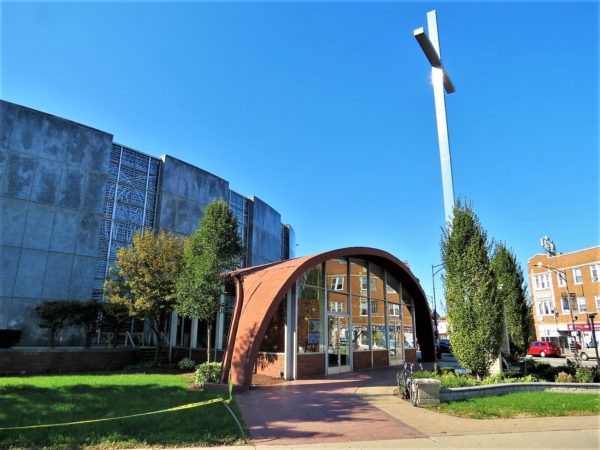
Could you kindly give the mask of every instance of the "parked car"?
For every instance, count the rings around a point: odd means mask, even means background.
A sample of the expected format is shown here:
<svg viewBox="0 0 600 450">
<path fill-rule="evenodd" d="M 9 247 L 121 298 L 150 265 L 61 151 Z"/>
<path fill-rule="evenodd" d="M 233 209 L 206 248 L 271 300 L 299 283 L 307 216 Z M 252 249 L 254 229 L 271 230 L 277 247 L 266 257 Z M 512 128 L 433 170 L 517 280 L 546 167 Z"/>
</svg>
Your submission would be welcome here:
<svg viewBox="0 0 600 450">
<path fill-rule="evenodd" d="M 527 353 L 528 355 L 545 357 L 548 356 L 560 356 L 561 352 L 560 348 L 555 344 L 550 342 L 542 341 L 534 341 L 531 342 Z"/>
<path fill-rule="evenodd" d="M 438 358 L 440 358 L 442 353 L 452 354 L 452 350 L 451 348 L 450 341 L 447 339 L 438 339 L 438 340 L 436 344 L 436 354 Z"/>
<path fill-rule="evenodd" d="M 579 355 L 580 357 L 583 361 L 587 361 L 590 357 L 595 357 L 596 355 L 595 349 L 597 345 L 595 341 L 591 341 L 587 343 L 586 344 L 584 349 L 579 351 Z"/>
</svg>

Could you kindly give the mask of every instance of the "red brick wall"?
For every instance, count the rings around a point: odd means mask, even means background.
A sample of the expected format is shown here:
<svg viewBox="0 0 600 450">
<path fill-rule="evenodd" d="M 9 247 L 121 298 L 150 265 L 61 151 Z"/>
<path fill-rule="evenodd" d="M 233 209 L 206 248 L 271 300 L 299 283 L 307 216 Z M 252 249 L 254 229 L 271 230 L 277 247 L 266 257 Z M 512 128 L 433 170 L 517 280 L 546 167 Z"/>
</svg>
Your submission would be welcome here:
<svg viewBox="0 0 600 450">
<path fill-rule="evenodd" d="M 360 351 L 358 352 L 353 352 L 353 370 L 359 370 L 364 369 L 371 368 L 371 351 Z"/>
<path fill-rule="evenodd" d="M 405 351 L 405 361 L 408 362 L 415 362 L 417 361 L 416 354 L 416 349 L 412 348 L 406 348 Z"/>
<path fill-rule="evenodd" d="M 325 357 L 323 353 L 317 353 L 315 354 L 302 354 L 298 355 L 297 360 L 297 377 L 300 379 L 304 378 L 321 377 L 325 376 Z"/>
<path fill-rule="evenodd" d="M 263 352 L 258 352 L 257 358 L 254 369 L 254 374 L 259 374 L 274 378 L 282 378 L 284 373 L 285 357 L 285 353 Z"/>
<path fill-rule="evenodd" d="M 20 349 L 0 349 L 0 375 L 11 375 L 45 373 L 76 372 L 108 370 L 118 370 L 135 363 L 137 359 L 137 352 L 132 349 L 95 349 L 87 349 L 45 348 L 43 349 L 33 349 L 25 351 Z"/>
<path fill-rule="evenodd" d="M 174 347 L 172 350 L 172 362 L 176 364 L 181 360 L 185 358 L 189 358 L 190 354 L 189 347 Z M 206 361 L 207 353 L 206 349 L 193 348 L 191 354 L 191 359 L 197 363 L 202 363 Z M 216 353 L 216 361 L 214 358 L 214 348 L 211 352 L 211 362 L 221 362 L 223 357 L 223 351 L 219 350 Z M 168 352 L 168 349 L 165 351 Z"/>
<path fill-rule="evenodd" d="M 389 351 L 387 350 L 376 350 L 374 351 L 373 352 L 373 363 L 375 368 L 379 368 L 388 367 L 389 365 Z"/>
</svg>

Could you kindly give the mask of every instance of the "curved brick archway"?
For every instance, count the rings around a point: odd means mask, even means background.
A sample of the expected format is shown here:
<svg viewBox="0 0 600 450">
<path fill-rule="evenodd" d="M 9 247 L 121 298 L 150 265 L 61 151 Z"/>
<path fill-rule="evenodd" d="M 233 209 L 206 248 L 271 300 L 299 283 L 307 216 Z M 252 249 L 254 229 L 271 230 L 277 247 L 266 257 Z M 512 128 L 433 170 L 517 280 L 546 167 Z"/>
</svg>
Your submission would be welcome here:
<svg viewBox="0 0 600 450">
<path fill-rule="evenodd" d="M 425 294 L 416 278 L 406 264 L 387 252 L 369 247 L 349 247 L 271 264 L 243 269 L 230 273 L 236 285 L 236 302 L 223 361 L 222 382 L 226 381 L 229 375 L 236 386 L 246 387 L 250 385 L 255 361 L 263 338 L 274 313 L 286 294 L 302 274 L 310 268 L 331 259 L 353 257 L 367 259 L 384 268 L 401 282 L 403 287 L 413 297 L 417 338 L 421 348 L 423 361 L 433 361 L 435 356 L 434 345 L 434 338 L 431 315 Z"/>
</svg>

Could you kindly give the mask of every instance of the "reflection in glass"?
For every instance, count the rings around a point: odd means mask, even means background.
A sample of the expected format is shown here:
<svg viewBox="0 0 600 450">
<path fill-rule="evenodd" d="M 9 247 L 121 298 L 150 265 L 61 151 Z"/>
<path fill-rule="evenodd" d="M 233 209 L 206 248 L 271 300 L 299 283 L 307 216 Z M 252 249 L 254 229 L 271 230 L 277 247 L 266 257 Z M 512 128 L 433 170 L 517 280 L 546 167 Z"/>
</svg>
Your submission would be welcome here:
<svg viewBox="0 0 600 450">
<path fill-rule="evenodd" d="M 347 294 L 342 294 L 335 292 L 328 291 L 327 296 L 328 311 L 334 313 L 340 313 L 347 314 L 347 301 L 348 297 Z"/>
<path fill-rule="evenodd" d="M 299 282 L 301 284 L 319 287 L 323 287 L 323 277 L 322 264 L 317 264 L 319 265 L 314 266 L 308 270 L 300 277 Z"/>
<path fill-rule="evenodd" d="M 327 289 L 340 292 L 348 292 L 349 287 L 346 279 L 347 277 L 347 259 L 334 259 L 326 261 L 326 279 L 325 281 Z"/>
<path fill-rule="evenodd" d="M 330 315 L 328 318 L 328 363 L 329 373 L 336 373 L 342 371 L 342 369 L 349 369 L 350 360 L 349 355 L 348 318 L 344 316 Z"/>
<path fill-rule="evenodd" d="M 368 301 L 367 297 L 351 296 L 353 333 L 352 338 L 352 347 L 354 351 L 360 351 L 369 350 L 368 323 Z M 366 314 L 360 314 L 364 312 Z"/>
<path fill-rule="evenodd" d="M 297 333 L 298 353 L 308 353 L 321 352 L 324 350 L 323 329 L 324 325 L 323 321 L 324 317 L 322 307 L 324 300 L 324 289 L 308 286 L 300 286 L 298 304 L 298 328 Z"/>
<path fill-rule="evenodd" d="M 351 293 L 357 295 L 361 295 L 366 297 L 368 293 L 367 286 L 367 261 L 361 259 L 351 258 L 351 268 L 350 266 L 351 279 L 350 283 Z"/>
<path fill-rule="evenodd" d="M 380 267 L 373 263 L 370 263 L 369 267 L 370 273 L 370 282 L 371 298 L 384 299 L 384 270 Z"/>
<path fill-rule="evenodd" d="M 414 333 L 413 308 L 412 299 L 407 293 L 403 293 L 402 314 L 402 319 L 404 338 L 404 348 L 416 348 L 416 337 Z"/>
</svg>

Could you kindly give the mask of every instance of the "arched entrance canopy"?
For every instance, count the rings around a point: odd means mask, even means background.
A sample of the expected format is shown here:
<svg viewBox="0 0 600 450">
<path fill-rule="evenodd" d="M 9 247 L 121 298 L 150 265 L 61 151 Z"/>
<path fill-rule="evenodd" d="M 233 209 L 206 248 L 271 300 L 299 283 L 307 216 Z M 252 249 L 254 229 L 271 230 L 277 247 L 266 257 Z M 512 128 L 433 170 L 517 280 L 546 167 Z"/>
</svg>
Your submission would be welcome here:
<svg viewBox="0 0 600 450">
<path fill-rule="evenodd" d="M 270 264 L 242 269 L 229 273 L 236 285 L 236 302 L 223 361 L 222 382 L 226 382 L 229 374 L 234 385 L 246 387 L 250 384 L 255 361 L 263 338 L 270 322 L 281 301 L 303 273 L 312 267 L 331 259 L 354 257 L 368 260 L 382 267 L 399 280 L 403 287 L 413 299 L 417 339 L 420 345 L 423 361 L 433 361 L 435 356 L 434 343 L 434 336 L 430 311 L 425 294 L 416 278 L 406 264 L 389 253 L 378 249 L 366 247 L 349 247 Z"/>
</svg>

